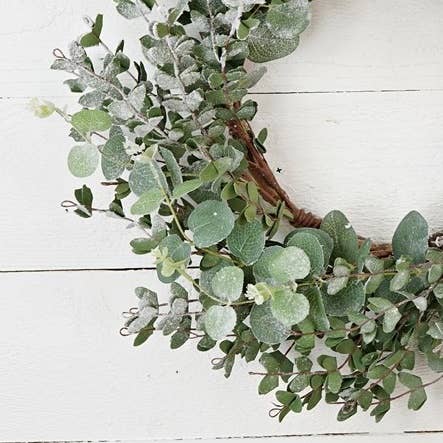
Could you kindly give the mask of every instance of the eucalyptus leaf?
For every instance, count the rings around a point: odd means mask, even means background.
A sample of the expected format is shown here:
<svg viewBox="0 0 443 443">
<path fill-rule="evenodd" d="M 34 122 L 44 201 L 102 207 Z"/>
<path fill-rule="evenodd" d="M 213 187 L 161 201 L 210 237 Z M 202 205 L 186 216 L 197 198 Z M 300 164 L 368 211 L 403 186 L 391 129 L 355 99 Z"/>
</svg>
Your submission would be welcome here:
<svg viewBox="0 0 443 443">
<path fill-rule="evenodd" d="M 214 340 L 219 340 L 223 338 L 230 333 L 233 329 L 236 323 L 236 315 L 235 311 L 232 307 L 228 306 L 222 306 L 214 305 L 216 306 L 211 306 L 205 314 L 204 319 L 205 330 L 210 337 Z"/>
<path fill-rule="evenodd" d="M 234 266 L 227 266 L 229 267 L 224 267 L 217 272 L 212 280 L 211 285 L 213 293 L 217 298 L 226 302 L 232 302 L 237 300 L 242 293 L 243 289 L 244 275 L 242 269 Z"/>
<path fill-rule="evenodd" d="M 286 326 L 291 326 L 300 322 L 306 318 L 309 313 L 309 300 L 302 294 L 296 293 L 288 289 L 281 289 L 275 292 L 271 300 L 271 309 L 272 315 Z"/>
<path fill-rule="evenodd" d="M 257 261 L 263 251 L 265 243 L 265 234 L 262 226 L 260 222 L 256 220 L 251 222 L 243 223 L 236 221 L 234 228 L 227 239 L 227 244 L 232 253 L 246 265 L 251 265 Z"/>
<path fill-rule="evenodd" d="M 428 245 L 428 225 L 425 219 L 416 211 L 410 211 L 401 222 L 395 231 L 392 242 L 394 257 L 399 258 L 402 256 L 407 256 L 412 259 L 414 263 L 419 263 L 424 261 Z"/>
<path fill-rule="evenodd" d="M 338 257 L 342 258 L 353 264 L 357 264 L 358 252 L 358 239 L 354 230 L 346 217 L 339 211 L 332 211 L 325 216 L 321 225 L 321 229 L 331 236 L 334 242 L 334 247 L 332 257 L 334 259 Z"/>
<path fill-rule="evenodd" d="M 112 180 L 120 177 L 128 164 L 130 157 L 126 152 L 124 144 L 125 140 L 123 136 L 117 135 L 110 138 L 105 144 L 102 149 L 102 154 L 101 163 L 103 174 L 107 180 Z"/>
<path fill-rule="evenodd" d="M 250 318 L 251 330 L 258 341 L 272 345 L 282 343 L 291 334 L 291 329 L 280 321 L 274 318 L 269 300 L 261 305 L 254 305 L 251 311 Z"/>
<path fill-rule="evenodd" d="M 208 200 L 200 204 L 194 209 L 189 217 L 188 222 L 189 229 L 193 232 L 194 238 L 194 242 L 198 248 L 202 248 L 214 245 L 223 240 L 230 234 L 234 227 L 234 216 L 231 210 L 224 202 L 212 200 Z"/>
<path fill-rule="evenodd" d="M 74 176 L 79 177 L 85 177 L 89 176 L 93 174 L 97 168 L 99 161 L 99 154 L 97 148 L 93 145 L 86 143 L 86 144 L 74 146 L 71 150 L 68 156 L 68 167 L 70 171 Z"/>
<path fill-rule="evenodd" d="M 72 115 L 71 122 L 72 126 L 81 134 L 87 134 L 93 131 L 97 131 L 100 132 L 108 130 L 111 127 L 112 121 L 111 117 L 106 112 L 99 110 L 84 109 Z"/>
</svg>

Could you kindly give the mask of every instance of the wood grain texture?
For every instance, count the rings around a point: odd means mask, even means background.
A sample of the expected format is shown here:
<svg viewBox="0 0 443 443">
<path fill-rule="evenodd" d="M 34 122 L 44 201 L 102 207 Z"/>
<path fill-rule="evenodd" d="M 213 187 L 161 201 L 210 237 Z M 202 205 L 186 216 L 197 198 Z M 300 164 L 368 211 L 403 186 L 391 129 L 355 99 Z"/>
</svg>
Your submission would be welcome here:
<svg viewBox="0 0 443 443">
<path fill-rule="evenodd" d="M 92 185 L 100 180 L 99 174 L 85 181 L 70 177 L 65 164 L 71 143 L 63 123 L 56 119 L 38 121 L 25 109 L 29 96 L 51 97 L 74 108 L 66 87 L 61 84 L 67 74 L 48 71 L 54 45 L 65 49 L 68 42 L 86 30 L 80 16 L 105 13 L 104 38 L 112 48 L 124 35 L 129 55 L 139 55 L 137 38 L 145 32 L 143 22 L 128 22 L 115 13 L 112 0 L 79 0 L 70 3 L 57 0 L 0 0 L 0 43 L 0 125 L 2 157 L 0 164 L 2 208 L 0 212 L 0 272 L 0 293 L 1 324 L 0 357 L 0 441 L 74 440 L 87 441 L 207 441 L 282 442 L 409 443 L 417 440 L 434 443 L 443 441 L 441 419 L 443 384 L 431 387 L 427 405 L 415 414 L 399 401 L 383 423 L 378 425 L 362 414 L 342 424 L 335 421 L 335 408 L 325 405 L 308 414 L 288 417 L 283 425 L 266 417 L 273 398 L 257 396 L 257 379 L 246 376 L 249 368 L 241 362 L 229 381 L 210 369 L 210 360 L 217 352 L 206 354 L 190 352 L 195 343 L 173 352 L 168 350 L 167 338 L 157 335 L 141 349 L 132 348 L 129 339 L 119 338 L 120 312 L 134 304 L 133 287 L 143 285 L 158 289 L 164 301 L 169 296 L 152 271 L 78 271 L 83 268 L 111 269 L 149 267 L 153 264 L 148 258 L 131 254 L 128 242 L 138 233 L 125 229 L 125 223 L 101 217 L 85 220 L 64 213 L 58 204 L 85 182 Z M 268 157 L 273 167 L 283 168 L 278 177 L 299 204 L 322 215 L 336 207 L 346 212 L 359 232 L 379 240 L 388 239 L 398 221 L 409 209 L 419 209 L 436 229 L 443 227 L 442 181 L 440 171 L 443 153 L 443 3 L 439 0 L 331 0 L 314 2 L 312 26 L 303 34 L 300 47 L 291 57 L 271 63 L 267 74 L 252 96 L 261 105 L 254 127 L 269 127 Z M 109 189 L 96 190 L 96 206 L 104 206 L 112 195 Z M 422 367 L 421 374 L 426 380 L 432 378 L 430 371 Z M 67 272 L 26 272 L 71 269 Z"/>
<path fill-rule="evenodd" d="M 392 0 L 388 2 L 381 0 L 329 0 L 314 2 L 312 23 L 309 29 L 303 34 L 301 43 L 296 52 L 289 57 L 269 64 L 269 73 L 256 89 L 262 91 L 309 91 L 366 90 L 443 89 L 443 5 L 440 0 Z M 54 96 L 67 94 L 67 88 L 61 84 L 62 74 L 48 71 L 48 67 L 52 61 L 51 52 L 56 45 L 64 49 L 70 41 L 87 30 L 80 18 L 84 15 L 95 16 L 97 12 L 105 13 L 104 38 L 111 48 L 117 45 L 121 37 L 125 37 L 128 53 L 139 57 L 138 38 L 145 33 L 143 21 L 132 21 L 130 25 L 114 11 L 113 2 L 108 0 L 78 0 L 74 2 L 62 2 L 58 0 L 18 0 L 12 3 L 6 0 L 0 0 L 0 11 L 8 11 L 0 16 L 0 36 L 3 54 L 0 60 L 0 97 L 47 95 Z"/>
<path fill-rule="evenodd" d="M 391 414 L 376 427 L 369 416 L 361 414 L 344 423 L 335 422 L 336 407 L 324 405 L 307 414 L 290 416 L 281 424 L 267 416 L 268 409 L 272 407 L 273 396 L 257 396 L 258 379 L 247 375 L 252 366 L 239 362 L 231 378 L 226 380 L 221 373 L 210 369 L 210 360 L 219 352 L 200 353 L 190 348 L 196 345 L 192 341 L 183 348 L 172 352 L 168 348 L 168 338 L 157 334 L 140 348 L 131 348 L 131 339 L 119 337 L 118 331 L 122 323 L 120 313 L 135 304 L 134 285 L 146 285 L 158 291 L 161 300 L 167 301 L 166 286 L 159 283 L 153 272 L 97 272 L 21 274 L 0 275 L 0 312 L 4 313 L 1 325 L 0 370 L 2 397 L 0 404 L 0 441 L 87 440 L 149 440 L 321 434 L 330 433 L 401 433 L 405 431 L 440 430 L 443 401 L 443 383 L 430 388 L 428 403 L 418 412 L 407 411 L 405 402 L 394 402 Z M 436 377 L 427 368 L 419 371 L 425 380 Z"/>
<path fill-rule="evenodd" d="M 443 227 L 443 202 L 439 196 L 443 193 L 443 182 L 440 178 L 439 167 L 443 160 L 443 92 L 280 95 L 252 96 L 259 101 L 259 114 L 253 125 L 257 128 L 269 127 L 268 158 L 274 169 L 283 168 L 278 178 L 298 204 L 322 216 L 330 210 L 338 208 L 347 214 L 359 232 L 376 240 L 389 240 L 397 224 L 406 213 L 413 209 L 421 211 L 435 230 Z M 65 124 L 57 118 L 42 121 L 33 117 L 26 109 L 26 99 L 0 100 L 0 118 L 5 149 L 0 167 L 5 192 L 2 204 L 9 210 L 0 212 L 0 240 L 4 253 L 0 255 L 0 269 L 121 268 L 151 266 L 150 257 L 132 255 L 128 242 L 141 234 L 136 229 L 126 230 L 127 223 L 99 215 L 87 220 L 66 213 L 58 206 L 63 199 L 72 198 L 73 189 L 86 183 L 96 190 L 95 207 L 105 207 L 112 197 L 112 190 L 98 185 L 102 178 L 99 172 L 85 180 L 71 177 L 66 166 L 66 157 L 73 142 L 67 137 Z"/>
</svg>

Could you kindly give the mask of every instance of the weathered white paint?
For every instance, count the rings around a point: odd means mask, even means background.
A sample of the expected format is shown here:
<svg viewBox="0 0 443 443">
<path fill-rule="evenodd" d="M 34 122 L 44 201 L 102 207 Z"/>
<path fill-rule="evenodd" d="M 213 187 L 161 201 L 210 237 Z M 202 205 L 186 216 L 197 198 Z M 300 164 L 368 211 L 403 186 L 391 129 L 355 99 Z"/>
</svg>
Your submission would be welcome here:
<svg viewBox="0 0 443 443">
<path fill-rule="evenodd" d="M 273 396 L 258 397 L 257 390 L 259 379 L 246 373 L 254 367 L 239 361 L 231 378 L 226 380 L 220 372 L 210 370 L 210 360 L 219 352 L 199 353 L 193 348 L 197 344 L 191 340 L 184 348 L 174 351 L 168 349 L 168 337 L 157 335 L 140 348 L 131 348 L 131 339 L 119 337 L 118 330 L 123 322 L 119 314 L 134 304 L 133 286 L 146 285 L 160 292 L 160 300 L 167 301 L 166 287 L 158 282 L 153 271 L 121 272 L 85 271 L 12 274 L 0 274 L 0 310 L 3 314 L 1 326 L 0 373 L 2 400 L 0 404 L 0 440 L 92 440 L 203 438 L 251 436 L 367 432 L 380 433 L 442 429 L 440 417 L 443 406 L 443 383 L 430 390 L 428 404 L 416 413 L 407 410 L 405 403 L 395 402 L 390 416 L 376 426 L 368 415 L 359 415 L 344 423 L 335 422 L 337 407 L 323 405 L 304 415 L 293 415 L 281 424 L 266 415 L 272 406 Z M 426 381 L 435 377 L 428 369 L 420 371 Z"/>
<path fill-rule="evenodd" d="M 190 346 L 174 352 L 167 350 L 167 339 L 156 335 L 149 344 L 137 350 L 116 334 L 121 324 L 119 313 L 134 303 L 132 288 L 142 284 L 159 289 L 164 300 L 168 296 L 152 271 L 37 272 L 0 273 L 0 308 L 3 315 L 0 350 L 0 441 L 55 440 L 184 440 L 251 437 L 245 441 L 284 441 L 405 442 L 418 438 L 428 442 L 442 441 L 442 433 L 402 433 L 406 431 L 441 431 L 442 385 L 432 387 L 428 404 L 416 414 L 399 402 L 383 423 L 375 426 L 369 417 L 359 416 L 346 423 L 336 423 L 334 408 L 323 406 L 309 414 L 289 417 L 280 425 L 266 416 L 272 397 L 259 398 L 256 393 L 257 380 L 249 377 L 242 362 L 229 381 L 210 369 L 210 354 L 190 353 Z M 436 229 L 443 226 L 442 190 L 443 114 L 443 3 L 438 0 L 353 0 L 314 1 L 313 22 L 295 55 L 270 65 L 268 74 L 252 96 L 261 105 L 255 127 L 270 126 L 269 162 L 283 170 L 279 177 L 296 201 L 321 215 L 334 207 L 346 211 L 360 233 L 386 240 L 399 219 L 410 209 L 420 209 Z M 48 71 L 53 46 L 65 47 L 69 40 L 83 31 L 80 15 L 105 12 L 104 37 L 112 47 L 125 34 L 130 55 L 138 52 L 136 37 L 143 33 L 143 23 L 129 23 L 114 13 L 111 0 L 64 2 L 53 0 L 0 0 L 0 99 L 1 160 L 0 271 L 150 267 L 149 258 L 131 255 L 127 242 L 137 234 L 126 230 L 124 223 L 99 217 L 87 221 L 64 213 L 58 204 L 84 182 L 68 176 L 64 161 L 71 144 L 63 124 L 57 119 L 42 121 L 32 118 L 25 106 L 30 96 L 56 97 L 60 104 L 74 105 L 61 81 L 66 75 Z M 96 192 L 97 207 L 108 202 L 109 188 Z M 92 184 L 100 179 L 99 174 L 86 182 Z M 427 370 L 422 370 L 426 379 L 433 377 Z"/>
<path fill-rule="evenodd" d="M 301 44 L 296 53 L 286 59 L 272 63 L 269 68 L 270 75 L 259 86 L 260 91 L 312 91 L 410 89 L 443 89 L 443 51 L 442 5 L 439 0 L 353 0 L 328 0 L 324 1 L 314 1 L 312 26 L 303 34 Z M 60 83 L 63 75 L 48 71 L 48 67 L 52 61 L 51 51 L 55 47 L 66 48 L 69 41 L 87 30 L 81 19 L 84 14 L 93 17 L 99 12 L 105 13 L 104 39 L 114 48 L 124 36 L 130 54 L 138 54 L 138 37 L 144 33 L 145 26 L 143 22 L 132 21 L 130 27 L 126 20 L 115 14 L 112 0 L 77 0 L 73 3 L 56 0 L 17 0 L 12 3 L 7 0 L 0 0 L 2 53 L 0 60 L 0 96 L 66 95 L 68 89 Z"/>
<path fill-rule="evenodd" d="M 337 207 L 347 213 L 359 232 L 378 240 L 388 240 L 402 217 L 411 209 L 421 210 L 434 229 L 443 228 L 443 182 L 440 178 L 439 167 L 443 161 L 443 92 L 416 92 L 280 95 L 253 95 L 259 102 L 259 114 L 253 125 L 257 128 L 269 126 L 268 157 L 273 168 L 282 167 L 282 173 L 277 175 L 295 201 L 321 215 Z M 3 150 L 0 172 L 4 189 L 3 205 L 8 211 L 0 211 L 0 224 L 3 233 L 2 246 L 9 253 L 0 255 L 0 269 L 108 268 L 145 267 L 152 263 L 148 257 L 132 255 L 128 242 L 139 234 L 134 230 L 126 230 L 126 223 L 98 215 L 88 221 L 66 213 L 58 205 L 63 199 L 72 198 L 74 188 L 86 183 L 97 189 L 95 207 L 105 207 L 112 197 L 112 189 L 97 186 L 101 179 L 100 173 L 86 180 L 71 178 L 66 165 L 67 153 L 74 142 L 66 136 L 67 128 L 60 119 L 40 120 L 33 118 L 26 108 L 26 99 L 0 100 L 3 145 L 11 148 Z"/>
</svg>

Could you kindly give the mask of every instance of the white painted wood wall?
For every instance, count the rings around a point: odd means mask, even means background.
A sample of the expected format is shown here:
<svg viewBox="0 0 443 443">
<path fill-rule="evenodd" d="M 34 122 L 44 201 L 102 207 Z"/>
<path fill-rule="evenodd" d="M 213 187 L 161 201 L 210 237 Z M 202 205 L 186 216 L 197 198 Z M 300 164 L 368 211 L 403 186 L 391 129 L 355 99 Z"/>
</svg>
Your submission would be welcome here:
<svg viewBox="0 0 443 443">
<path fill-rule="evenodd" d="M 259 397 L 256 393 L 258 380 L 247 375 L 247 367 L 240 363 L 229 380 L 210 370 L 210 355 L 190 351 L 192 344 L 171 352 L 166 339 L 157 335 L 141 348 L 133 349 L 129 340 L 119 337 L 120 313 L 134 303 L 133 286 L 148 285 L 167 297 L 144 256 L 132 256 L 127 243 L 133 235 L 117 221 L 99 217 L 87 221 L 66 214 L 58 204 L 83 182 L 70 177 L 64 164 L 70 144 L 64 125 L 57 119 L 38 121 L 25 108 L 30 97 L 39 96 L 72 106 L 74 102 L 61 82 L 65 75 L 48 71 L 53 46 L 65 47 L 69 40 L 83 32 L 82 14 L 105 13 L 104 38 L 113 46 L 122 35 L 134 38 L 127 45 L 136 51 L 135 36 L 142 32 L 142 25 L 130 25 L 113 11 L 112 0 L 0 0 L 0 313 L 0 441 L 76 440 L 141 441 L 246 438 L 270 442 L 382 442 L 443 441 L 443 385 L 432 387 L 426 407 L 414 414 L 399 402 L 381 424 L 375 425 L 370 417 L 359 415 L 344 423 L 336 423 L 334 409 L 325 405 L 308 414 L 288 416 L 282 425 L 266 416 L 273 396 Z M 387 239 L 402 216 L 411 209 L 419 209 L 436 229 L 443 227 L 443 28 L 443 1 L 437 0 L 314 0 L 312 24 L 293 56 L 269 65 L 269 73 L 253 96 L 260 104 L 256 127 L 270 126 L 269 159 L 274 168 L 282 167 L 281 180 L 299 203 L 321 215 L 336 207 L 346 212 L 359 232 L 380 240 Z M 421 372 L 425 379 L 432 375 L 425 369 Z M 104 190 L 97 199 L 106 202 Z"/>
</svg>

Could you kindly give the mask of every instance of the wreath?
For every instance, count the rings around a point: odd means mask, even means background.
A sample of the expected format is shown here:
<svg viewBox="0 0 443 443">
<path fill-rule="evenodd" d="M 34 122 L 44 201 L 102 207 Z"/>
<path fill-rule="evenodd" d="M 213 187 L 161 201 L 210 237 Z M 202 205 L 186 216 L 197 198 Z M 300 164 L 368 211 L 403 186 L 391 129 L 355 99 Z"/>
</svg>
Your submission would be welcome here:
<svg viewBox="0 0 443 443">
<path fill-rule="evenodd" d="M 250 126 L 258 105 L 246 95 L 267 71 L 263 66 L 245 69 L 247 59 L 258 64 L 286 56 L 294 51 L 310 19 L 308 0 L 176 0 L 172 6 L 158 0 L 115 0 L 118 12 L 127 18 L 146 21 L 146 34 L 140 38 L 143 61 L 131 61 L 125 53 L 124 40 L 113 51 L 101 39 L 103 16 L 85 20 L 90 30 L 71 44 L 67 55 L 57 48 L 52 69 L 68 71 L 74 77 L 65 81 L 72 92 L 80 94 L 81 110 L 71 114 L 49 102 L 33 101 L 34 112 L 42 118 L 56 113 L 70 125 L 70 137 L 76 142 L 68 156 L 68 168 L 75 177 L 87 177 L 95 172 L 100 162 L 104 180 L 101 185 L 113 188 L 113 198 L 107 209 L 94 207 L 92 191 L 85 185 L 75 191 L 75 200 L 61 203 L 84 219 L 103 212 L 127 223 L 136 233 L 130 244 L 134 253 L 154 256 L 158 279 L 170 288 L 169 302 L 162 301 L 150 288 L 137 287 L 138 307 L 129 309 L 121 335 L 134 335 L 134 346 L 144 344 L 155 332 L 170 336 L 170 348 L 179 348 L 191 339 L 201 352 L 218 346 L 222 356 L 212 361 L 214 369 L 221 369 L 228 378 L 236 360 L 258 361 L 264 369 L 249 373 L 261 377 L 258 388 L 260 395 L 276 390 L 277 404 L 269 413 L 281 420 L 289 413 L 312 409 L 322 400 L 338 406 L 338 420 L 345 420 L 361 409 L 381 421 L 395 399 L 407 396 L 409 409 L 417 410 L 426 402 L 426 387 L 442 379 L 443 374 L 425 382 L 414 371 L 416 357 L 423 358 L 434 372 L 443 372 L 441 350 L 443 339 L 443 238 L 437 233 L 429 236 L 427 222 L 415 210 L 407 214 L 396 229 L 391 244 L 377 244 L 358 236 L 343 213 L 333 210 L 322 219 L 298 207 L 279 184 L 265 159 L 267 128 L 255 133 Z M 99 46 L 104 54 L 94 62 L 87 54 L 88 47 Z"/>
</svg>

